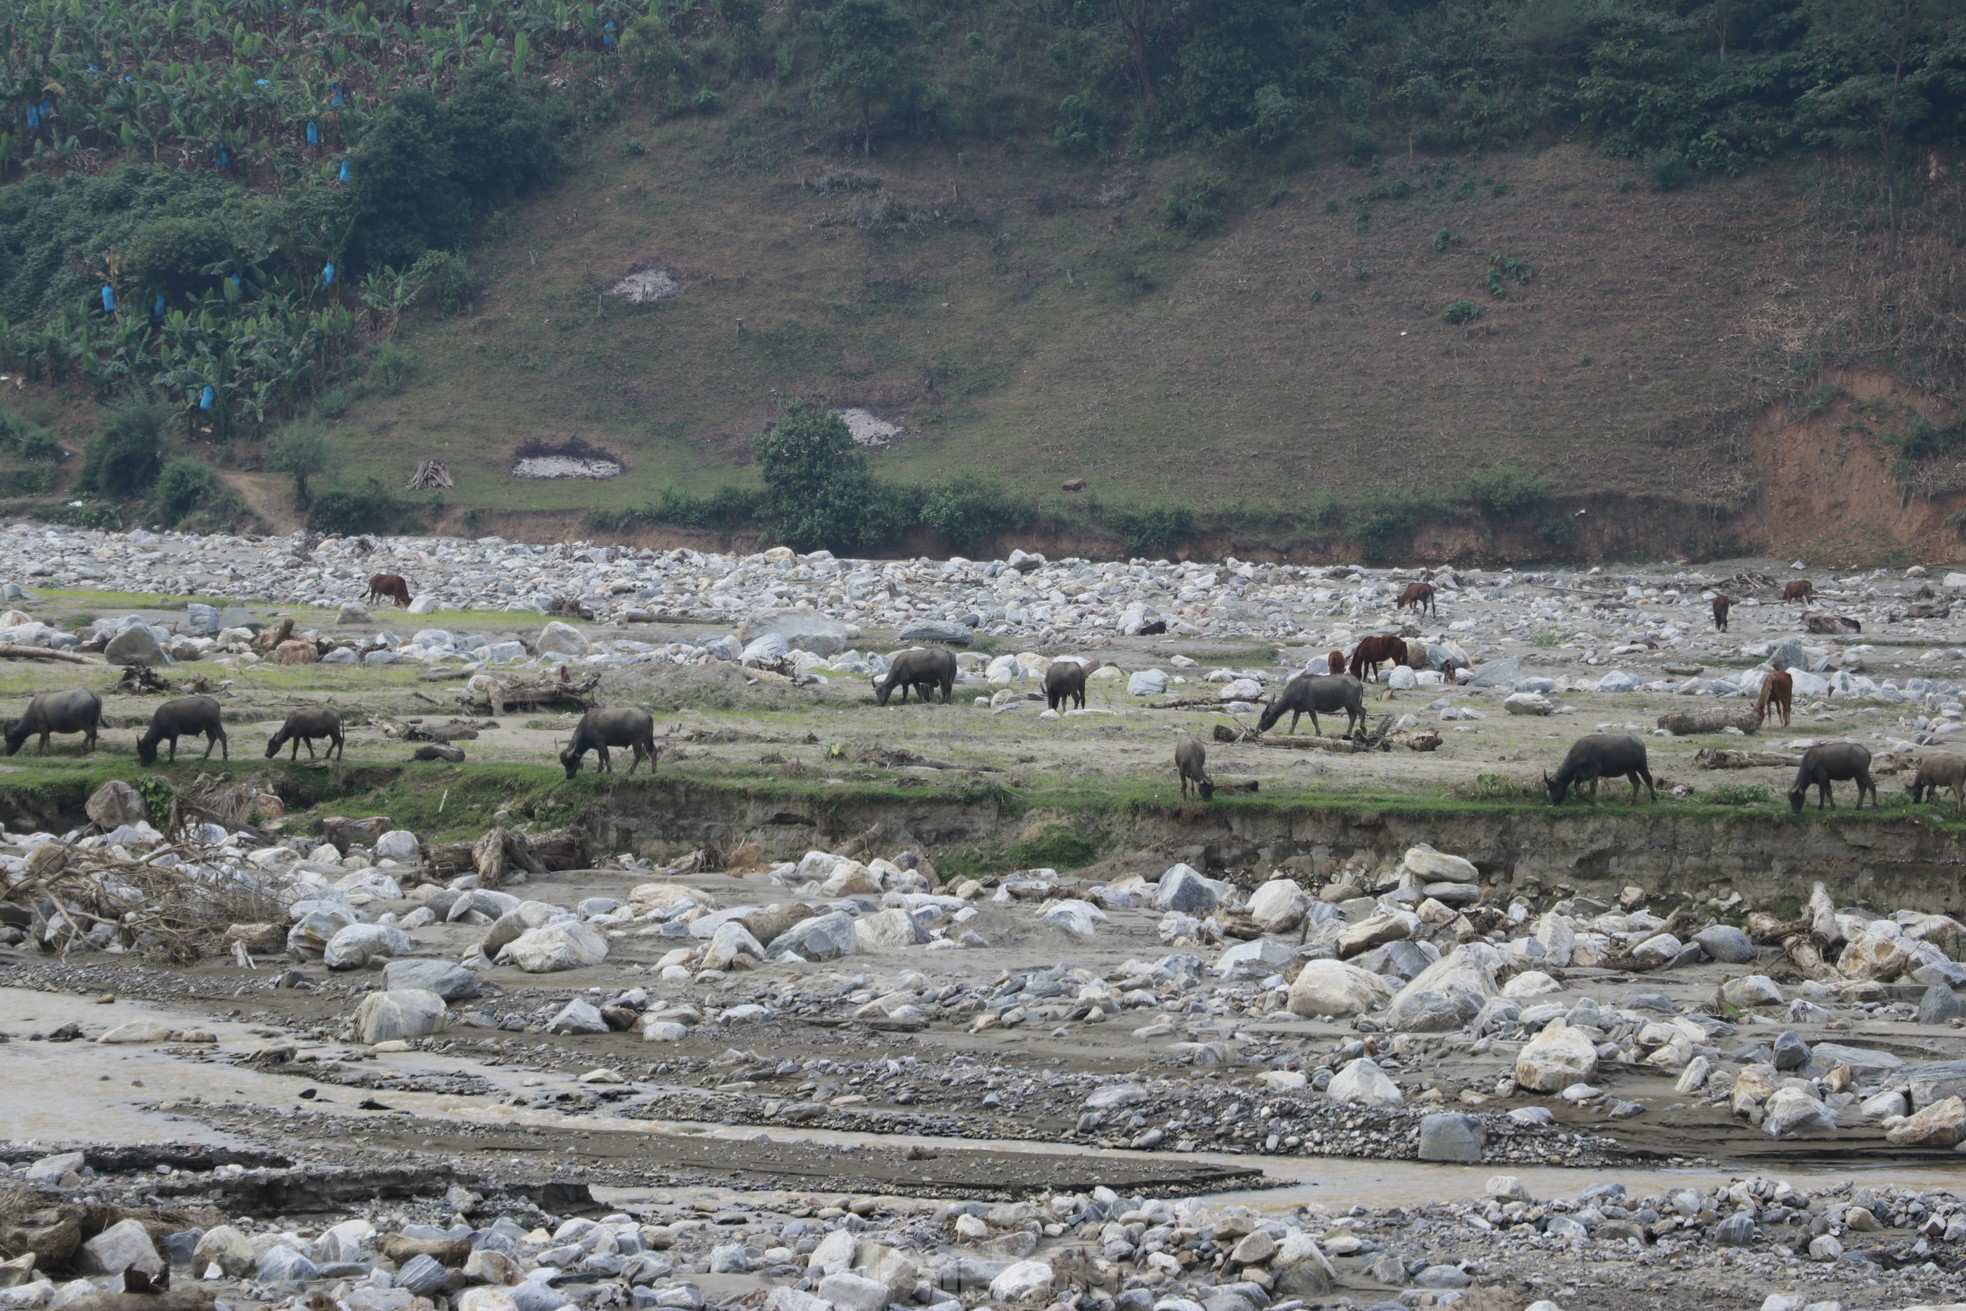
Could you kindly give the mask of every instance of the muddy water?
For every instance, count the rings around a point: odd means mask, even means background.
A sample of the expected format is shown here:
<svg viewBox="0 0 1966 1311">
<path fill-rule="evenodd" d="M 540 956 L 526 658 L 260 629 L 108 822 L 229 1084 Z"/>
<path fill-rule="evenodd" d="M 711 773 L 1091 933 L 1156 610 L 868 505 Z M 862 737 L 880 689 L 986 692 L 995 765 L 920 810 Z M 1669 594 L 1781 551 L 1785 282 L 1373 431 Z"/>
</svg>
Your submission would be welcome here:
<svg viewBox="0 0 1966 1311">
<path fill-rule="evenodd" d="M 238 1145 L 238 1137 L 201 1119 L 198 1106 L 291 1109 L 303 1077 L 267 1073 L 213 1058 L 246 1054 L 278 1042 L 278 1035 L 262 1027 L 219 1021 L 173 1008 L 123 1001 L 100 1005 L 91 997 L 0 988 L 0 1032 L 8 1036 L 9 1077 L 0 1081 L 0 1120 L 17 1140 L 141 1144 L 163 1140 Z M 462 1125 L 522 1131 L 548 1152 L 562 1136 L 607 1137 L 634 1151 L 633 1142 L 768 1142 L 841 1151 L 931 1149 L 939 1156 L 1045 1158 L 1111 1163 L 1116 1181 L 1156 1162 L 1176 1171 L 1203 1165 L 1260 1168 L 1271 1186 L 1215 1193 L 1214 1197 L 1280 1213 L 1305 1204 L 1339 1212 L 1352 1206 L 1407 1206 L 1482 1196 L 1497 1166 L 1459 1167 L 1400 1161 L 1132 1152 L 1037 1142 L 736 1126 L 563 1113 L 503 1104 L 510 1093 L 576 1086 L 567 1075 L 524 1073 L 449 1056 L 412 1052 L 381 1055 L 382 1067 L 407 1075 L 475 1075 L 496 1090 L 488 1097 L 400 1090 L 387 1093 L 388 1105 L 436 1134 Z M 1616 1180 L 1637 1194 L 1711 1185 L 1739 1174 L 1713 1170 L 1524 1168 L 1516 1172 L 1534 1196 L 1571 1196 L 1595 1183 Z M 212 1030 L 221 1041 L 214 1046 L 32 1041 L 31 1037 L 73 1022 L 94 1030 L 138 1019 Z M 309 1107 L 356 1127 L 385 1123 L 346 1107 L 354 1091 L 326 1085 Z M 1890 1171 L 1891 1183 L 1922 1188 L 1954 1188 L 1956 1171 L 1898 1167 Z M 604 1206 L 632 1208 L 675 1193 L 675 1189 L 597 1188 L 594 1195 Z M 1796 1186 L 1810 1189 L 1851 1175 L 1805 1170 L 1781 1174 Z M 397 1119 L 386 1122 L 393 1137 L 414 1136 L 418 1132 Z M 323 1057 L 347 1053 L 328 1044 L 316 1049 Z"/>
</svg>

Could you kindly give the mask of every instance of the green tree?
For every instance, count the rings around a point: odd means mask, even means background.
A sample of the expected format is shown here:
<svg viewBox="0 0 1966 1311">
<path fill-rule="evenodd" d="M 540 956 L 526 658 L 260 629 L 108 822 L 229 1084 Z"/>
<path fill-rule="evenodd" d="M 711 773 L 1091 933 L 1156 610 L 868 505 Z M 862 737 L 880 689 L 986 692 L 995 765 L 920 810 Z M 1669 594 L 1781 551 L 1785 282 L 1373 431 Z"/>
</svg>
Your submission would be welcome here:
<svg viewBox="0 0 1966 1311">
<path fill-rule="evenodd" d="M 753 448 L 764 486 L 764 519 L 784 544 L 802 552 L 818 549 L 852 550 L 887 530 L 872 521 L 885 518 L 883 495 L 867 464 L 865 453 L 855 444 L 844 421 L 831 411 L 794 402 L 772 428 L 754 439 Z"/>
<path fill-rule="evenodd" d="M 1035 516 L 1035 505 L 1017 496 L 999 480 L 972 473 L 959 475 L 928 491 L 919 514 L 921 523 L 940 534 L 960 550 L 969 551 L 981 548 L 994 534 L 1029 523 Z"/>
<path fill-rule="evenodd" d="M 159 514 L 166 524 L 176 525 L 193 512 L 215 499 L 221 491 L 222 484 L 212 467 L 196 459 L 176 458 L 165 463 L 154 485 Z"/>
<path fill-rule="evenodd" d="M 159 407 L 146 403 L 130 403 L 115 411 L 101 434 L 89 446 L 74 490 L 111 499 L 130 499 L 146 493 L 156 481 L 162 466 L 163 429 L 167 418 Z"/>
<path fill-rule="evenodd" d="M 1966 9 L 1962 0 L 1878 0 L 1856 5 L 1837 0 L 1813 0 L 1809 7 L 1811 51 L 1821 80 L 1801 96 L 1797 109 L 1811 141 L 1847 149 L 1874 148 L 1879 156 L 1887 207 L 1887 260 L 1896 261 L 1900 228 L 1899 175 L 1903 144 L 1933 109 L 1931 96 L 1942 76 L 1957 75 L 1941 49 L 1957 40 Z"/>
<path fill-rule="evenodd" d="M 294 481 L 294 500 L 297 508 L 304 510 L 310 506 L 309 479 L 327 471 L 331 454 L 330 445 L 323 431 L 312 422 L 297 422 L 287 426 L 269 445 L 263 463 L 269 470 L 290 475 Z"/>
<path fill-rule="evenodd" d="M 816 84 L 820 90 L 854 107 L 857 113 L 864 154 L 870 153 L 873 109 L 877 103 L 891 103 L 912 96 L 915 80 L 909 77 L 911 48 L 915 37 L 911 22 L 892 0 L 836 0 L 814 17 L 820 34 L 824 66 Z"/>
</svg>

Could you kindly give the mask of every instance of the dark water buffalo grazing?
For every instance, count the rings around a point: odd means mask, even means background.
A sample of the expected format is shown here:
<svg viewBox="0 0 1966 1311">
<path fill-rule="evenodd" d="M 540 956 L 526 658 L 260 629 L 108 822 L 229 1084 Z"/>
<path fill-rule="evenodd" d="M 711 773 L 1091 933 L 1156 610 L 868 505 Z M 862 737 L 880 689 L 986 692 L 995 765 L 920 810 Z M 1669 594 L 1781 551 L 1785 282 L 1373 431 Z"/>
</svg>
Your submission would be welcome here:
<svg viewBox="0 0 1966 1311">
<path fill-rule="evenodd" d="M 579 721 L 569 744 L 558 756 L 570 780 L 578 773 L 585 753 L 593 749 L 597 754 L 597 773 L 612 772 L 609 747 L 631 747 L 633 752 L 629 774 L 646 758 L 655 773 L 658 753 L 654 741 L 652 716 L 646 711 L 631 707 L 589 710 Z"/>
<path fill-rule="evenodd" d="M 1789 582 L 1784 586 L 1781 598 L 1782 602 L 1799 601 L 1807 603 L 1813 595 L 1813 585 L 1808 579 L 1797 579 Z"/>
<path fill-rule="evenodd" d="M 214 745 L 222 750 L 222 759 L 229 759 L 229 745 L 222 721 L 220 704 L 209 696 L 193 696 L 165 702 L 156 709 L 147 730 L 137 744 L 137 754 L 143 764 L 150 765 L 156 762 L 158 743 L 169 741 L 169 759 L 173 764 L 179 736 L 206 736 L 207 746 L 201 758 L 208 759 Z"/>
<path fill-rule="evenodd" d="M 1712 613 L 1716 629 L 1721 632 L 1726 632 L 1728 628 L 1728 616 L 1732 603 L 1731 598 L 1721 594 L 1716 594 L 1712 600 Z"/>
<path fill-rule="evenodd" d="M 887 706 L 891 693 L 898 688 L 902 691 L 902 704 L 906 703 L 908 691 L 912 688 L 918 692 L 924 702 L 929 701 L 932 692 L 939 689 L 944 705 L 951 700 L 957 667 L 954 654 L 945 648 L 914 648 L 897 654 L 892 659 L 887 677 L 873 682 L 878 705 Z"/>
<path fill-rule="evenodd" d="M 1307 714 L 1312 718 L 1314 734 L 1322 735 L 1318 712 L 1335 713 L 1342 710 L 1348 715 L 1347 736 L 1363 726 L 1365 717 L 1363 709 L 1363 684 L 1355 677 L 1346 674 L 1324 675 L 1301 673 L 1291 679 L 1282 693 L 1268 704 L 1259 720 L 1259 732 L 1267 732 L 1287 712 L 1292 715 L 1290 731 L 1294 733 L 1301 716 Z"/>
<path fill-rule="evenodd" d="M 1406 587 L 1396 602 L 1396 610 L 1412 607 L 1416 613 L 1430 612 L 1437 618 L 1437 611 L 1434 590 L 1430 584 L 1423 582 L 1413 582 Z"/>
<path fill-rule="evenodd" d="M 385 573 L 379 573 L 370 577 L 367 602 L 372 603 L 384 597 L 392 599 L 401 607 L 407 607 L 412 599 L 406 580 L 402 576 Z"/>
<path fill-rule="evenodd" d="M 1869 770 L 1871 756 L 1867 748 L 1855 743 L 1829 743 L 1812 747 L 1805 751 L 1794 782 L 1788 794 L 1793 813 L 1802 811 L 1808 789 L 1814 785 L 1819 791 L 1818 809 L 1835 807 L 1831 784 L 1835 781 L 1855 780 L 1858 787 L 1857 808 L 1861 808 L 1865 792 L 1870 794 L 1874 810 L 1877 806 L 1877 791 Z"/>
<path fill-rule="evenodd" d="M 280 729 L 269 740 L 265 755 L 272 759 L 284 745 L 292 744 L 290 758 L 295 761 L 301 745 L 305 744 L 312 760 L 317 757 L 313 741 L 326 738 L 329 743 L 325 753 L 328 758 L 345 758 L 345 741 L 338 711 L 330 707 L 314 707 L 289 713 Z"/>
<path fill-rule="evenodd" d="M 1085 709 L 1087 672 L 1086 667 L 1073 660 L 1054 660 L 1045 671 L 1044 689 L 1048 707 L 1057 711 L 1069 700 L 1077 709 Z"/>
<path fill-rule="evenodd" d="M 1354 678 L 1376 680 L 1380 664 L 1389 662 L 1395 664 L 1403 663 L 1406 655 L 1405 640 L 1396 635 L 1370 637 L 1363 639 L 1355 649 L 1350 660 L 1349 672 Z"/>
<path fill-rule="evenodd" d="M 1165 620 L 1156 620 L 1144 625 L 1140 631 L 1140 635 L 1164 635 L 1167 631 L 1167 625 Z"/>
<path fill-rule="evenodd" d="M 1784 728 L 1790 725 L 1793 689 L 1793 678 L 1788 672 L 1777 671 L 1771 674 L 1764 680 L 1755 709 L 1758 723 L 1765 723 L 1770 709 L 1775 709 Z"/>
<path fill-rule="evenodd" d="M 1915 777 L 1908 790 L 1914 804 L 1921 803 L 1929 792 L 1932 801 L 1937 801 L 1941 792 L 1948 787 L 1954 791 L 1954 810 L 1956 818 L 1966 807 L 1966 760 L 1954 754 L 1939 753 L 1924 757 L 1919 763 Z"/>
<path fill-rule="evenodd" d="M 84 752 L 94 751 L 101 720 L 102 705 L 99 696 L 85 689 L 70 690 L 37 694 L 31 701 L 25 713 L 5 733 L 5 756 L 15 755 L 29 736 L 40 735 L 39 752 L 44 755 L 48 752 L 51 733 L 85 733 Z"/>
<path fill-rule="evenodd" d="M 1204 802 L 1211 801 L 1214 787 L 1212 778 L 1205 771 L 1206 752 L 1202 742 L 1191 736 L 1184 736 L 1175 748 L 1175 760 L 1180 781 L 1182 800 L 1187 800 L 1191 782 Z"/>
<path fill-rule="evenodd" d="M 1555 776 L 1544 774 L 1552 805 L 1560 805 L 1573 787 L 1589 784 L 1589 803 L 1595 805 L 1598 780 L 1605 777 L 1627 777 L 1632 785 L 1631 801 L 1635 804 L 1641 778 L 1652 800 L 1656 804 L 1656 790 L 1649 772 L 1645 744 L 1632 734 L 1592 734 L 1581 738 L 1571 747 Z"/>
</svg>

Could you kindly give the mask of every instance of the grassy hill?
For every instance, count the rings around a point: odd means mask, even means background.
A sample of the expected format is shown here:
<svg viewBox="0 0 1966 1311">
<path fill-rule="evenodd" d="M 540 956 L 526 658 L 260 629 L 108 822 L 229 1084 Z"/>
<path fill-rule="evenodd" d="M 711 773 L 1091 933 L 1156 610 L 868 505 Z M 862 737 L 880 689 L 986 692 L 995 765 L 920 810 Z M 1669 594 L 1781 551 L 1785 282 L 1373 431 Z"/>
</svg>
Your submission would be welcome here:
<svg viewBox="0 0 1966 1311">
<path fill-rule="evenodd" d="M 1220 7 L 1147 0 L 667 0 L 646 10 L 619 0 L 425 0 L 417 6 L 149 0 L 93 9 L 35 0 L 0 18 L 0 235 L 0 366 L 21 390 L 0 417 L 0 493 L 91 499 L 42 511 L 107 522 L 297 522 L 280 469 L 313 471 L 317 528 L 428 526 L 556 535 L 602 526 L 660 538 L 694 522 L 674 498 L 757 487 L 750 446 L 791 402 L 857 411 L 897 431 L 870 459 L 892 502 L 867 522 L 916 523 L 910 490 L 980 477 L 1018 501 L 1017 540 L 1063 550 L 1193 550 L 1384 556 L 1704 553 L 1821 542 L 1857 556 L 1956 554 L 1966 498 L 1962 273 L 1966 199 L 1953 168 L 1966 127 L 1966 31 L 1951 0 L 1844 6 L 1801 0 L 1437 0 L 1246 0 Z M 602 481 L 516 478 L 514 458 L 562 451 L 612 456 L 624 471 Z M 456 484 L 414 513 L 366 513 L 423 460 L 443 460 Z M 612 293 L 625 278 L 672 293 L 640 304 Z M 36 422 L 93 457 L 62 462 Z M 112 430 L 143 462 L 104 457 Z M 901 549 L 944 549 L 917 528 Z"/>
<path fill-rule="evenodd" d="M 443 458 L 459 481 L 451 502 L 507 511 L 636 507 L 672 484 L 695 491 L 749 477 L 749 441 L 789 398 L 871 408 L 907 430 L 874 458 L 883 476 L 914 482 L 985 470 L 1066 515 L 1084 503 L 1057 486 L 1081 475 L 1103 502 L 1177 500 L 1222 517 L 1314 528 L 1331 501 L 1360 514 L 1382 496 L 1457 500 L 1470 472 L 1510 463 L 1553 479 L 1560 497 L 1655 495 L 1715 512 L 1744 510 L 1760 485 L 1748 429 L 1780 395 L 1808 388 L 1826 360 L 1887 357 L 1894 343 L 1865 318 L 1884 275 L 1864 162 L 1817 158 L 1662 192 L 1641 167 L 1574 145 L 1273 170 L 1187 158 L 1083 167 L 1043 150 L 891 148 L 868 159 L 761 138 L 743 113 L 656 121 L 635 113 L 590 144 L 572 177 L 514 213 L 509 234 L 481 254 L 487 292 L 468 317 L 415 321 L 402 336 L 420 366 L 403 391 L 354 406 L 334 433 L 359 466 L 406 473 L 418 458 Z M 627 472 L 606 482 L 515 479 L 507 471 L 518 446 L 576 436 L 619 455 Z M 1961 191 L 1946 177 L 1923 183 L 1905 267 L 1947 260 Z M 1200 177 L 1219 184 L 1221 220 L 1199 237 L 1169 226 L 1166 197 Z M 635 269 L 657 263 L 675 272 L 679 294 L 643 306 L 598 293 Z"/>
</svg>

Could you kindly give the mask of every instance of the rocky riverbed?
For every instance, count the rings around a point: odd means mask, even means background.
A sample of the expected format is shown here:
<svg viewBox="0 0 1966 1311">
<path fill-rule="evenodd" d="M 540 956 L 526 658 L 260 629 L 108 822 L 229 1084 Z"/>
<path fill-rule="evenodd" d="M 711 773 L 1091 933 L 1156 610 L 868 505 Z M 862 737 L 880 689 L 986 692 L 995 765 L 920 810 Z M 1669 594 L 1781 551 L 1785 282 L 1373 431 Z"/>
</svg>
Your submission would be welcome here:
<svg viewBox="0 0 1966 1311">
<path fill-rule="evenodd" d="M 1604 724 L 1647 734 L 1666 817 L 1704 804 L 1780 813 L 1795 746 L 1845 736 L 1869 745 L 1886 780 L 1957 732 L 1966 634 L 1948 600 L 1966 577 L 1815 571 L 1817 634 L 1775 599 L 1787 564 L 1581 573 L 1435 572 L 1439 617 L 1393 611 L 1410 573 L 1218 563 L 859 561 L 483 542 L 210 539 L 13 527 L 0 532 L 6 645 L 79 658 L 6 663 L 7 696 L 81 682 L 104 692 L 111 724 L 85 817 L 0 832 L 0 1286 L 0 1308 L 100 1307 L 126 1288 L 171 1311 L 244 1304 L 344 1311 L 553 1311 L 560 1307 L 1276 1311 L 1325 1306 L 1887 1308 L 1966 1299 L 1966 1209 L 1951 1187 L 1966 1130 L 1966 1014 L 1958 923 L 1935 904 L 1869 904 L 1853 883 L 1580 890 L 1524 852 L 1472 862 L 1443 842 L 1309 852 L 1280 868 L 1114 844 L 1060 870 L 946 843 L 902 806 L 852 843 L 795 845 L 772 816 L 772 770 L 793 790 L 961 786 L 1008 798 L 1089 784 L 1173 793 L 1169 727 L 1203 732 L 1218 783 L 1254 783 L 1279 804 L 1340 794 L 1448 805 L 1530 794 L 1570 738 Z M 517 795 L 462 829 L 440 801 L 418 825 L 288 808 L 277 767 L 138 769 L 126 740 L 160 695 L 116 681 L 133 664 L 178 690 L 209 686 L 243 744 L 296 703 L 344 706 L 357 771 L 437 740 L 469 755 L 424 766 L 448 803 L 482 763 L 548 763 L 567 713 L 495 710 L 495 699 L 545 678 L 658 709 L 664 776 L 739 786 L 765 800 L 756 837 L 696 848 L 657 835 L 615 851 L 529 821 Z M 1294 673 L 1375 633 L 1401 633 L 1421 655 L 1368 690 L 1387 751 L 1250 740 L 1252 713 Z M 961 651 L 955 705 L 875 707 L 865 688 L 898 647 L 922 640 Z M 1738 710 L 1778 666 L 1797 683 L 1793 727 L 1669 737 L 1657 718 L 1688 707 Z M 1033 699 L 1044 669 L 1064 657 L 1096 665 L 1087 708 L 1054 715 Z M 359 605 L 372 572 L 409 577 L 418 619 Z M 83 767 L 61 755 L 6 762 L 20 798 Z M 1896 781 L 1875 837 L 1941 815 L 1911 808 Z M 1730 633 L 1713 631 L 1708 595 L 1735 597 Z"/>
</svg>

